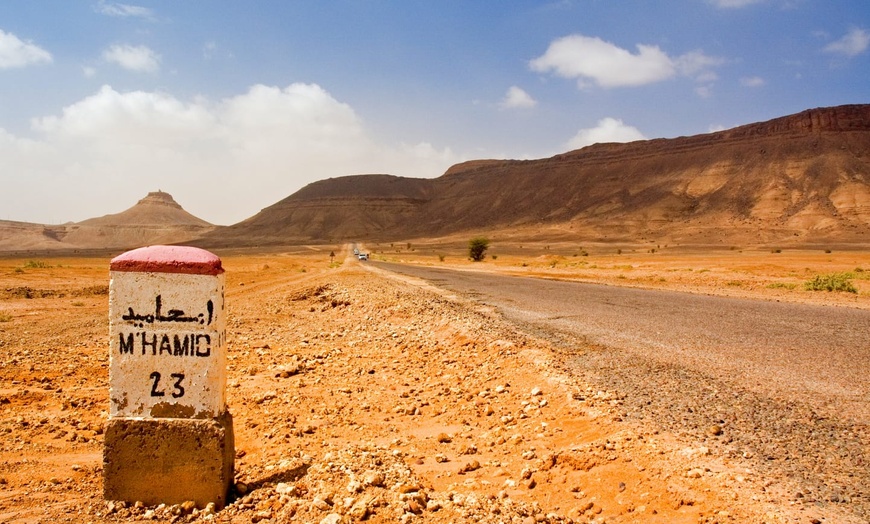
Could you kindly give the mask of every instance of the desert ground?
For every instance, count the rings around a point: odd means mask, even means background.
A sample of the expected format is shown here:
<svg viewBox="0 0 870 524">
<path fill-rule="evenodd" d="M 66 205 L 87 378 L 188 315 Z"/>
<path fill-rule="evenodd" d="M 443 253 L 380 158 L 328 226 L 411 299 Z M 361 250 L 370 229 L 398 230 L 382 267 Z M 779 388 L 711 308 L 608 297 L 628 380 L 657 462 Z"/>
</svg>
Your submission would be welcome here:
<svg viewBox="0 0 870 524">
<path fill-rule="evenodd" d="M 391 276 L 349 256 L 349 246 L 334 245 L 265 253 L 220 252 L 227 275 L 228 401 L 236 433 L 236 479 L 232 504 L 221 510 L 186 506 L 148 507 L 102 500 L 102 437 L 108 409 L 108 257 L 0 259 L 0 516 L 0 523 L 153 521 L 160 522 L 517 522 L 805 523 L 864 522 L 847 493 L 834 500 L 806 496 L 786 477 L 772 477 L 758 469 L 752 458 L 719 453 L 729 428 L 721 427 L 701 436 L 673 432 L 641 417 L 624 417 L 621 394 L 581 380 L 567 372 L 564 351 L 515 327 L 469 298 L 451 295 L 418 281 Z M 361 244 L 376 259 L 623 285 L 861 308 L 870 308 L 870 253 L 838 250 L 673 250 L 663 246 L 493 245 L 485 262 L 470 263 L 461 242 Z M 817 275 L 848 272 L 856 292 L 808 291 L 803 286 Z"/>
</svg>

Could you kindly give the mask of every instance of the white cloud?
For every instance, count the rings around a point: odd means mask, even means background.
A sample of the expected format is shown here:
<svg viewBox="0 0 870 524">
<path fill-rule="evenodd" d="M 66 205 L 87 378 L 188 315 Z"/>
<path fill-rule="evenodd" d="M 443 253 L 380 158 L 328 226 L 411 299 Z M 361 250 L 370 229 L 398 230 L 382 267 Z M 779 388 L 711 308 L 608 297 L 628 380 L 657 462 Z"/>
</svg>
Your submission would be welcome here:
<svg viewBox="0 0 870 524">
<path fill-rule="evenodd" d="M 511 86 L 508 90 L 505 96 L 500 103 L 500 107 L 504 109 L 520 108 L 521 109 L 532 108 L 537 105 L 537 101 L 532 98 L 526 91 L 516 86 Z"/>
<path fill-rule="evenodd" d="M 762 2 L 766 0 L 708 0 L 711 4 L 718 8 L 741 8 L 750 5 Z"/>
<path fill-rule="evenodd" d="M 137 72 L 146 72 L 151 73 L 159 71 L 161 56 L 146 46 L 114 45 L 104 51 L 102 55 L 105 61 L 116 64 L 126 69 Z"/>
<path fill-rule="evenodd" d="M 124 18 L 129 17 L 137 17 L 147 19 L 153 19 L 154 15 L 153 11 L 149 8 L 119 3 L 111 3 L 101 0 L 94 8 L 96 12 L 109 16 L 120 17 Z"/>
<path fill-rule="evenodd" d="M 440 150 L 429 144 L 382 144 L 374 141 L 353 109 L 315 84 L 293 84 L 285 88 L 257 85 L 238 95 L 214 102 L 203 98 L 184 101 L 169 94 L 143 91 L 119 92 L 109 86 L 63 109 L 62 113 L 34 119 L 31 126 L 38 139 L 22 140 L 0 129 L 0 154 L 6 171 L 27 174 L 16 178 L 16 191 L 0 192 L 0 205 L 5 219 L 50 222 L 75 221 L 125 210 L 150 191 L 162 189 L 171 193 L 187 210 L 207 220 L 225 224 L 241 221 L 311 182 L 325 178 L 363 173 L 388 173 L 406 176 L 431 177 L 440 175 L 451 165 L 464 159 L 447 149 Z M 34 213 L 53 213 L 47 218 L 34 217 Z M 32 201 L 39 199 L 40 207 L 35 210 Z"/>
<path fill-rule="evenodd" d="M 83 66 L 82 68 L 82 72 L 83 76 L 87 78 L 91 78 L 95 76 L 97 71 L 94 67 L 88 66 Z"/>
<path fill-rule="evenodd" d="M 592 80 L 598 85 L 605 88 L 628 86 L 639 86 L 662 81 L 680 74 L 690 76 L 704 73 L 708 68 L 722 63 L 721 59 L 705 55 L 700 51 L 693 51 L 675 58 L 669 56 L 657 46 L 638 44 L 636 54 L 598 38 L 575 34 L 554 40 L 543 55 L 530 61 L 530 69 L 543 73 L 551 72 L 561 77 L 577 79 L 580 88 L 586 85 L 586 80 Z"/>
<path fill-rule="evenodd" d="M 49 52 L 30 42 L 25 42 L 21 40 L 13 34 L 0 30 L 0 69 L 6 69 L 24 67 L 32 64 L 45 63 L 51 63 L 53 59 Z"/>
<path fill-rule="evenodd" d="M 609 117 L 600 120 L 594 128 L 582 129 L 572 138 L 567 143 L 567 147 L 571 150 L 580 148 L 597 143 L 616 142 L 628 142 L 647 139 L 636 127 L 624 124 L 622 120 Z"/>
<path fill-rule="evenodd" d="M 845 55 L 851 57 L 864 53 L 870 45 L 870 33 L 862 29 L 856 28 L 850 31 L 840 39 L 827 45 L 823 50 L 826 52 Z"/>
<path fill-rule="evenodd" d="M 696 87 L 694 91 L 701 98 L 710 98 L 712 95 L 712 86 L 706 85 L 702 85 Z"/>
<path fill-rule="evenodd" d="M 766 83 L 764 79 L 755 75 L 754 77 L 744 77 L 740 79 L 740 84 L 745 87 L 763 87 Z"/>
</svg>

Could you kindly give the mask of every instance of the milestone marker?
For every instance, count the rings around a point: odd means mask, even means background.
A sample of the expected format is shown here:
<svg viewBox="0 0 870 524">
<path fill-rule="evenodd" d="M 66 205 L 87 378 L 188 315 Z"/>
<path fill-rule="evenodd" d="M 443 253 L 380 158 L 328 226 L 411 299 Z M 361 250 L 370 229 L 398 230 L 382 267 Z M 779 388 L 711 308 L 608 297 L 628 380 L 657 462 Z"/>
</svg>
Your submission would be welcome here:
<svg viewBox="0 0 870 524">
<path fill-rule="evenodd" d="M 234 451 L 232 418 L 226 408 L 226 323 L 224 303 L 225 279 L 220 259 L 208 251 L 184 246 L 151 246 L 130 251 L 113 259 L 110 264 L 110 363 L 109 368 L 110 408 L 104 448 L 104 498 L 111 500 L 141 501 L 147 504 L 173 504 L 193 500 L 200 508 L 213 501 L 217 507 L 224 507 L 233 474 Z"/>
</svg>

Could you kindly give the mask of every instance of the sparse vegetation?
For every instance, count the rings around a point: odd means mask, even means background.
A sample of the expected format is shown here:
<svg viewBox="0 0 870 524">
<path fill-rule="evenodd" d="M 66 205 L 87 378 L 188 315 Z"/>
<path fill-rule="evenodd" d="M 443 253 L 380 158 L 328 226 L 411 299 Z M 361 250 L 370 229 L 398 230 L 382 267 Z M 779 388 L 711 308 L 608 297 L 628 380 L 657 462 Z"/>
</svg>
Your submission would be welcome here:
<svg viewBox="0 0 870 524">
<path fill-rule="evenodd" d="M 491 255 L 491 257 L 494 261 L 495 260 L 498 258 L 498 255 L 495 254 Z"/>
<path fill-rule="evenodd" d="M 23 266 L 28 269 L 35 268 L 42 269 L 52 267 L 44 261 L 34 260 L 30 260 Z"/>
<path fill-rule="evenodd" d="M 469 240 L 469 258 L 473 261 L 478 262 L 484 260 L 486 251 L 489 247 L 489 240 L 484 237 L 477 237 Z"/>
<path fill-rule="evenodd" d="M 766 287 L 769 289 L 783 289 L 792 290 L 796 288 L 797 284 L 793 283 L 775 282 L 767 285 Z"/>
<path fill-rule="evenodd" d="M 771 253 L 777 254 L 782 252 L 782 250 L 780 249 L 773 249 L 772 248 Z"/>
<path fill-rule="evenodd" d="M 13 271 L 14 273 L 19 274 L 24 273 L 24 271 L 22 268 L 18 267 L 16 267 Z"/>
<path fill-rule="evenodd" d="M 9 314 L 5 313 L 0 313 L 0 322 L 11 322 L 13 317 Z"/>
<path fill-rule="evenodd" d="M 440 262 L 444 262 L 446 257 L 447 256 L 443 254 L 439 254 L 438 257 L 438 258 Z"/>
<path fill-rule="evenodd" d="M 804 283 L 804 288 L 809 291 L 835 291 L 842 292 L 857 293 L 857 290 L 851 281 L 852 273 L 831 273 L 824 275 L 816 275 L 813 279 L 809 280 Z"/>
</svg>

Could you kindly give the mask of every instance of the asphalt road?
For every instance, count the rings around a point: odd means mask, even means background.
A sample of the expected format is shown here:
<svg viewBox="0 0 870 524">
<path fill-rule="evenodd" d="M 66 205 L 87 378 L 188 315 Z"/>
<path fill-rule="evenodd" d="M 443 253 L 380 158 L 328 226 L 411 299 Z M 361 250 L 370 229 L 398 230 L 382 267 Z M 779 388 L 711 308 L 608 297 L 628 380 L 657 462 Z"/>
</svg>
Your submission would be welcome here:
<svg viewBox="0 0 870 524">
<path fill-rule="evenodd" d="M 494 307 L 510 320 L 558 338 L 562 345 L 590 343 L 631 357 L 693 371 L 776 398 L 782 397 L 809 400 L 820 408 L 826 406 L 836 413 L 845 410 L 863 422 L 870 422 L 867 411 L 870 388 L 870 311 L 865 310 L 707 296 L 694 294 L 498 275 L 482 272 L 449 270 L 398 264 L 369 262 L 379 268 L 424 279 L 439 287 L 467 296 Z"/>
<path fill-rule="evenodd" d="M 462 271 L 373 262 L 367 262 L 382 269 L 427 280 L 434 285 L 492 307 L 523 330 L 550 341 L 561 355 L 553 364 L 589 388 L 584 403 L 596 402 L 596 389 L 615 396 L 621 417 L 686 437 L 688 442 L 704 443 L 715 454 L 744 464 L 790 494 L 793 504 L 837 504 L 860 521 L 870 522 L 870 423 L 870 311 L 849 308 L 805 305 L 498 275 L 477 271 Z"/>
</svg>

